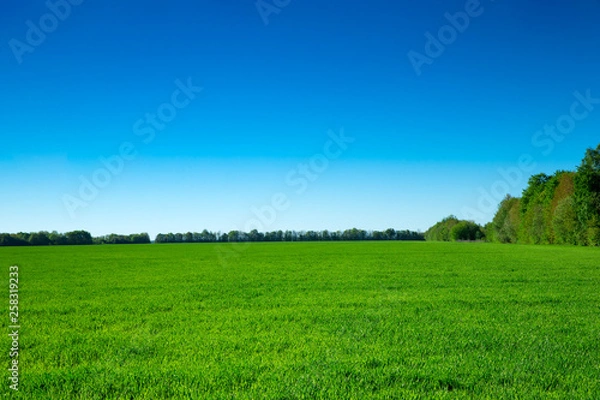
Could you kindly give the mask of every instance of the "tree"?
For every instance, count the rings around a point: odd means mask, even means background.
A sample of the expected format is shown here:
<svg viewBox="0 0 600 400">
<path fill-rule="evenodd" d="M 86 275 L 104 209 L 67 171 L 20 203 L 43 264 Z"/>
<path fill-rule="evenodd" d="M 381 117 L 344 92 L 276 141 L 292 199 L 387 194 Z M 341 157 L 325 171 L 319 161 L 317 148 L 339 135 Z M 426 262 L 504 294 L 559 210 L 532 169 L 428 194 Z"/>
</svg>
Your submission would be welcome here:
<svg viewBox="0 0 600 400">
<path fill-rule="evenodd" d="M 72 245 L 89 245 L 93 244 L 93 240 L 91 235 L 88 231 L 79 230 L 77 231 L 67 232 L 65 235 L 67 244 Z"/>
<path fill-rule="evenodd" d="M 236 242 L 240 241 L 240 232 L 236 230 L 233 230 L 228 233 L 228 241 L 231 242 Z"/>
<path fill-rule="evenodd" d="M 553 214 L 553 218 L 552 222 L 554 230 L 556 242 L 558 244 L 577 244 L 577 232 L 578 224 L 575 201 L 572 196 L 569 196 L 559 202 Z"/>
<path fill-rule="evenodd" d="M 452 227 L 450 233 L 450 237 L 452 241 L 472 241 L 481 240 L 484 236 L 484 234 L 481 226 L 472 221 L 461 221 Z"/>
<path fill-rule="evenodd" d="M 540 174 L 534 175 L 530 178 L 528 182 L 528 186 L 523 192 L 520 203 L 522 214 L 525 214 L 531 202 L 535 200 L 536 196 L 543 190 L 545 185 L 551 177 L 546 174 L 542 173 Z"/>
<path fill-rule="evenodd" d="M 494 218 L 486 231 L 486 235 L 489 241 L 493 241 L 501 243 L 516 243 L 518 240 L 518 231 L 520 223 L 520 199 L 507 195 L 500 204 Z"/>
<path fill-rule="evenodd" d="M 450 232 L 453 227 L 461 221 L 453 215 L 449 215 L 451 216 L 445 218 L 428 229 L 425 233 L 425 239 L 429 241 L 451 241 Z"/>
<path fill-rule="evenodd" d="M 375 240 L 385 240 L 386 238 L 385 233 L 383 232 L 377 231 L 373 231 L 371 235 L 372 239 Z"/>
<path fill-rule="evenodd" d="M 247 236 L 249 241 L 254 242 L 262 241 L 263 237 L 264 238 L 263 234 L 259 232 L 255 229 L 254 229 L 250 231 L 250 232 Z"/>
<path fill-rule="evenodd" d="M 68 244 L 66 236 L 55 231 L 54 231 L 49 234 L 49 238 L 51 243 L 51 245 L 64 245 Z"/>
<path fill-rule="evenodd" d="M 391 228 L 387 228 L 385 232 L 385 236 L 387 240 L 395 240 L 396 238 L 396 233 L 395 229 Z"/>
<path fill-rule="evenodd" d="M 50 245 L 51 241 L 47 232 L 43 232 L 31 233 L 28 240 L 28 241 L 31 245 L 36 246 L 43 246 Z"/>
<path fill-rule="evenodd" d="M 0 234 L 0 246 L 27 246 L 31 244 L 29 242 L 14 235 L 12 235 L 7 233 L 4 233 Z"/>
<path fill-rule="evenodd" d="M 200 235 L 199 234 L 200 241 L 205 242 L 212 242 L 216 241 L 217 235 L 204 229 Z"/>
<path fill-rule="evenodd" d="M 577 170 L 575 178 L 575 203 L 578 221 L 578 243 L 584 245 L 600 245 L 598 232 L 600 229 L 600 145 L 595 149 L 588 149 L 585 156 Z"/>
<path fill-rule="evenodd" d="M 131 243 L 140 244 L 146 244 L 151 243 L 151 241 L 148 233 L 142 233 L 138 234 L 134 234 L 130 235 L 130 239 Z"/>
<path fill-rule="evenodd" d="M 558 171 L 552 175 L 541 174 L 533 175 L 529 180 L 528 185 L 520 199 L 513 198 L 509 196 L 501 202 L 492 222 L 486 226 L 487 239 L 504 243 L 561 244 L 600 245 L 600 145 L 595 149 L 588 149 L 576 172 Z"/>
</svg>

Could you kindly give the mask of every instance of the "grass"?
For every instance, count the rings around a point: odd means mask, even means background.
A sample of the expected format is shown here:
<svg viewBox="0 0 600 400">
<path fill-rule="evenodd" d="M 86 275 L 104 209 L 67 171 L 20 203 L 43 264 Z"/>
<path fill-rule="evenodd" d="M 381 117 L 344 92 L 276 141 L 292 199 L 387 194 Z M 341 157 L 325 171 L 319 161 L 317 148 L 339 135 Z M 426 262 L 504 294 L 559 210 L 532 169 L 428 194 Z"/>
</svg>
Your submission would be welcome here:
<svg viewBox="0 0 600 400">
<path fill-rule="evenodd" d="M 238 253 L 236 245 L 222 244 L 0 248 L 0 258 L 8 283 L 8 265 L 20 265 L 20 389 L 17 398 L 32 399 L 368 399 L 597 399 L 600 392 L 600 249 L 586 248 L 450 243 L 344 242 L 340 243 L 271 243 L 247 245 Z M 9 338 L 4 338 L 3 365 L 8 366 Z M 11 392 L 5 379 L 1 393 Z"/>
</svg>

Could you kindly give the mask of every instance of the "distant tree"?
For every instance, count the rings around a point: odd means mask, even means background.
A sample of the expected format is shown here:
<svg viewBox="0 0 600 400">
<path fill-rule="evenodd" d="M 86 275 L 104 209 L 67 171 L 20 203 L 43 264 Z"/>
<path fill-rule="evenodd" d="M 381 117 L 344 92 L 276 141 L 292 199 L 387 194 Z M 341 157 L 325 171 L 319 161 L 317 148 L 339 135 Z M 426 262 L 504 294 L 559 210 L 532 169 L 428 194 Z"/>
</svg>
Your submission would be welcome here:
<svg viewBox="0 0 600 400">
<path fill-rule="evenodd" d="M 8 233 L 3 233 L 1 234 L 0 235 L 0 246 L 27 246 L 31 244 L 26 240 L 24 240 L 14 235 L 12 235 Z"/>
<path fill-rule="evenodd" d="M 233 230 L 228 233 L 228 241 L 231 242 L 236 242 L 240 241 L 240 232 L 236 230 Z"/>
<path fill-rule="evenodd" d="M 264 235 L 257 230 L 255 229 L 251 230 L 247 235 L 247 237 L 249 241 L 254 242 L 262 241 L 262 240 L 264 237 Z"/>
<path fill-rule="evenodd" d="M 91 235 L 88 231 L 79 230 L 77 231 L 67 232 L 65 235 L 67 244 L 72 245 L 89 245 L 93 244 L 93 240 Z"/>
<path fill-rule="evenodd" d="M 315 231 L 309 230 L 311 231 L 307 231 L 304 235 L 304 239 L 302 240 L 309 241 L 317 241 L 321 239 L 319 234 Z"/>
<path fill-rule="evenodd" d="M 372 239 L 375 240 L 385 240 L 386 238 L 385 233 L 378 231 L 373 231 L 371 235 Z"/>
<path fill-rule="evenodd" d="M 136 244 L 146 244 L 151 243 L 150 237 L 149 237 L 148 233 L 142 233 L 138 234 L 134 234 L 130 235 L 130 242 Z"/>
<path fill-rule="evenodd" d="M 461 221 L 453 215 L 449 215 L 451 216 L 445 218 L 431 227 L 425 232 L 425 236 L 426 240 L 431 241 L 451 241 L 450 233 L 453 227 Z"/>
<path fill-rule="evenodd" d="M 287 230 L 286 230 L 284 234 L 284 240 L 288 242 L 293 241 L 295 238 L 294 232 Z"/>
<path fill-rule="evenodd" d="M 461 221 L 452 227 L 450 233 L 450 237 L 452 241 L 471 241 L 482 240 L 484 237 L 484 235 L 482 227 L 474 222 L 470 221 Z"/>
<path fill-rule="evenodd" d="M 523 192 L 520 203 L 522 215 L 526 213 L 531 202 L 535 200 L 538 193 L 542 191 L 546 183 L 551 178 L 546 174 L 542 173 L 540 174 L 534 175 L 529 179 L 527 188 Z"/>
<path fill-rule="evenodd" d="M 577 244 L 577 234 L 578 224 L 575 201 L 572 196 L 569 196 L 560 201 L 553 214 L 553 227 L 555 235 L 555 242 L 558 244 Z"/>
<path fill-rule="evenodd" d="M 575 178 L 575 193 L 574 197 L 578 221 L 578 243 L 584 245 L 600 245 L 600 204 L 600 145 L 595 149 L 588 149 L 583 160 L 578 168 Z"/>
<path fill-rule="evenodd" d="M 387 240 L 395 240 L 396 238 L 396 231 L 392 228 L 388 228 L 385 232 L 385 236 Z"/>
<path fill-rule="evenodd" d="M 66 245 L 67 243 L 67 239 L 65 235 L 54 231 L 49 234 L 49 238 L 51 243 L 51 245 Z"/>
<path fill-rule="evenodd" d="M 217 235 L 205 229 L 200 233 L 200 241 L 205 242 L 212 242 L 216 241 L 217 237 Z"/>
<path fill-rule="evenodd" d="M 534 244 L 538 244 L 547 243 L 546 232 L 546 224 L 549 218 L 546 217 L 546 210 L 550 201 L 551 201 L 556 183 L 556 179 L 552 176 L 545 174 L 538 174 L 531 177 L 520 201 L 521 215 L 521 222 L 519 232 L 519 241 L 523 243 Z"/>
<path fill-rule="evenodd" d="M 31 233 L 28 240 L 31 245 L 36 246 L 43 246 L 50 245 L 51 243 L 48 232 L 44 232 L 43 231 L 35 233 Z"/>
<path fill-rule="evenodd" d="M 485 226 L 488 240 L 506 243 L 554 244 L 600 245 L 600 145 L 595 149 L 588 149 L 585 156 L 576 172 L 558 171 L 554 175 L 538 174 L 532 176 L 520 199 L 508 197 L 502 201 L 492 222 Z M 515 213 L 515 208 L 519 208 L 519 214 Z"/>
</svg>

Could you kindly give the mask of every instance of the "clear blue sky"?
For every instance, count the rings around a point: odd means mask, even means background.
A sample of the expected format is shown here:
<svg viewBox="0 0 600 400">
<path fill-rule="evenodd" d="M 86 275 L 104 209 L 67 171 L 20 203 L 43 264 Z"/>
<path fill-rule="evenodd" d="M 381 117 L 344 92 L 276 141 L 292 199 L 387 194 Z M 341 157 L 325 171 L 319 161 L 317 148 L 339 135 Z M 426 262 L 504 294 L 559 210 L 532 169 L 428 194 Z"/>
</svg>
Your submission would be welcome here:
<svg viewBox="0 0 600 400">
<path fill-rule="evenodd" d="M 449 39 L 442 54 L 430 58 L 417 75 L 407 54 L 426 54 L 427 31 L 434 35 L 449 22 L 444 15 L 465 11 L 466 1 L 333 1 L 293 0 L 264 19 L 253 1 L 85 1 L 69 8 L 53 7 L 63 19 L 53 18 L 45 1 L 7 1 L 0 17 L 1 63 L 0 232 L 88 229 L 92 234 L 185 231 L 242 229 L 252 217 L 251 208 L 267 206 L 275 193 L 286 193 L 289 203 L 264 230 L 293 229 L 393 228 L 423 230 L 449 214 L 461 215 L 466 207 L 477 211 L 476 222 L 487 222 L 493 214 L 478 205 L 481 188 L 488 190 L 502 178 L 497 169 L 514 169 L 521 154 L 530 154 L 537 163 L 534 173 L 576 168 L 586 149 L 600 143 L 600 104 L 577 121 L 574 129 L 552 148 L 531 143 L 536 132 L 571 111 L 575 91 L 600 99 L 600 2 L 593 0 L 530 2 L 511 0 L 482 0 L 465 29 Z M 306 163 L 329 143 L 328 131 L 342 131 L 355 140 L 301 191 L 299 163 Z M 79 195 L 82 177 L 91 181 L 102 166 L 100 159 L 117 155 L 121 144 L 130 142 L 137 152 L 88 202 Z M 173 119 L 154 130 L 145 115 L 171 111 L 172 94 L 181 107 Z M 176 89 L 189 81 L 203 89 L 190 100 Z M 500 187 L 519 196 L 529 173 L 522 179 Z M 43 40 L 36 34 L 41 25 L 48 31 Z M 149 128 L 155 137 L 146 143 Z"/>
</svg>

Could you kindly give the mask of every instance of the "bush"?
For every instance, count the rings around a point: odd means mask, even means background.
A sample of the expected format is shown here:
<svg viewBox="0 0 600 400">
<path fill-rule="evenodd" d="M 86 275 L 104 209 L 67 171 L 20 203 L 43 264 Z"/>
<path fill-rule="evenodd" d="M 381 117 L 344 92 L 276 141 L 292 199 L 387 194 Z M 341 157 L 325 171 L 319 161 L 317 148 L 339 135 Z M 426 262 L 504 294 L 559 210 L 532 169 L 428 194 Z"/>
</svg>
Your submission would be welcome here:
<svg viewBox="0 0 600 400">
<path fill-rule="evenodd" d="M 460 220 L 454 216 L 449 216 L 428 229 L 425 235 L 426 240 L 431 241 L 439 241 L 476 240 L 482 240 L 485 236 L 483 228 L 474 222 L 470 221 Z"/>
<path fill-rule="evenodd" d="M 451 240 L 456 241 L 472 241 L 481 240 L 484 238 L 484 234 L 482 228 L 477 224 L 471 221 L 461 221 L 452 228 L 450 232 L 450 236 Z"/>
</svg>

